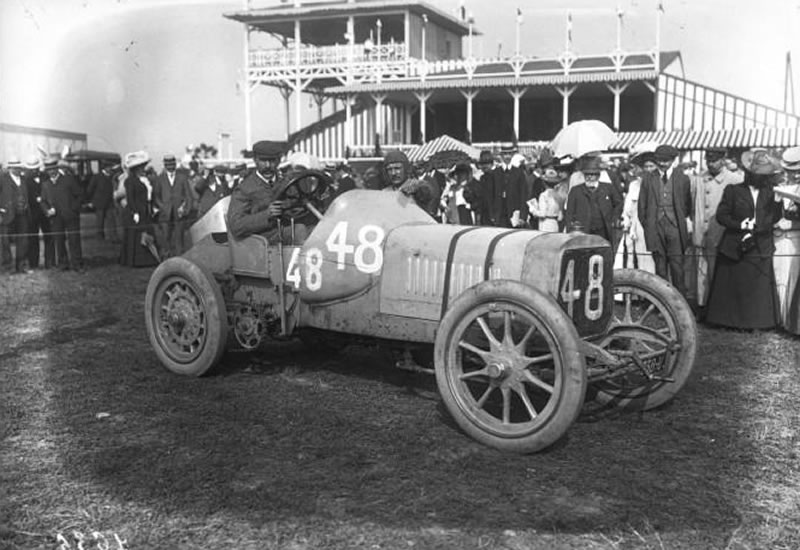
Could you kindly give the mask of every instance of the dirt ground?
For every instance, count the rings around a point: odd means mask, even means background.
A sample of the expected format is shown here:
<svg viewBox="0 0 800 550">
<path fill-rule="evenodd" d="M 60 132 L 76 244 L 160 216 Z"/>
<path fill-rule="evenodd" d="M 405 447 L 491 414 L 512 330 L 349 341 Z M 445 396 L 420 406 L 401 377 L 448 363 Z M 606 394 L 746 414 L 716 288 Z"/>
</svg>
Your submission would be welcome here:
<svg viewBox="0 0 800 550">
<path fill-rule="evenodd" d="M 380 349 L 351 346 L 339 357 L 320 356 L 296 342 L 280 343 L 257 354 L 229 353 L 216 375 L 194 380 L 173 375 L 161 367 L 144 333 L 143 301 L 150 270 L 118 267 L 114 248 L 87 235 L 84 241 L 89 260 L 87 273 L 44 271 L 0 278 L 0 548 L 79 548 L 146 548 L 277 548 L 296 549 L 451 548 L 635 548 L 794 549 L 800 547 L 800 441 L 796 432 L 800 413 L 800 339 L 775 332 L 749 333 L 700 328 L 698 361 L 689 384 L 673 403 L 648 413 L 594 413 L 590 406 L 565 439 L 545 452 L 528 456 L 509 455 L 482 446 L 461 433 L 443 410 L 430 379 L 395 370 Z"/>
</svg>

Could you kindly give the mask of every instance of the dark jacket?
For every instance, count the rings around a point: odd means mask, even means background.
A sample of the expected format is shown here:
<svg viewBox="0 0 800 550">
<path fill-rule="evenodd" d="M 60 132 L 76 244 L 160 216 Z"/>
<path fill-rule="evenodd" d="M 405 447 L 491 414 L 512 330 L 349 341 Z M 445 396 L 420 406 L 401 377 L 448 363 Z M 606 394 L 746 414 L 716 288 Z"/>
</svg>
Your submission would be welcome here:
<svg viewBox="0 0 800 550">
<path fill-rule="evenodd" d="M 577 185 L 569 191 L 566 205 L 565 224 L 567 228 L 576 223 L 580 224 L 582 231 L 590 233 L 592 199 L 596 200 L 605 233 L 603 237 L 609 239 L 613 236 L 612 228 L 614 222 L 620 218 L 623 206 L 623 200 L 618 190 L 611 183 L 599 182 L 596 190 L 592 191 L 584 184 Z"/>
<path fill-rule="evenodd" d="M 165 222 L 187 216 L 193 206 L 194 198 L 189 186 L 189 176 L 184 170 L 175 170 L 174 182 L 171 186 L 166 170 L 159 174 L 153 183 L 153 204 L 158 210 L 157 217 L 157 221 L 161 222 Z M 178 216 L 178 208 L 183 206 L 182 216 Z"/>
<path fill-rule="evenodd" d="M 266 211 L 271 203 L 277 198 L 276 193 L 279 185 L 278 181 L 270 182 L 265 181 L 257 172 L 253 171 L 235 188 L 232 194 L 228 211 L 228 226 L 234 237 L 241 238 L 254 233 L 264 233 L 269 232 L 268 239 L 277 228 L 277 219 L 268 215 Z"/>
<path fill-rule="evenodd" d="M 224 178 L 220 178 L 211 174 L 207 179 L 198 180 L 194 187 L 199 196 L 197 208 L 199 217 L 203 216 L 206 212 L 212 208 L 217 201 L 229 194 L 227 183 Z M 212 191 L 211 182 L 216 179 L 214 188 Z"/>
<path fill-rule="evenodd" d="M 6 225 L 10 225 L 19 213 L 20 209 L 29 212 L 30 208 L 26 183 L 25 178 L 21 178 L 21 182 L 20 187 L 15 183 L 10 174 L 3 171 L 0 175 L 0 208 L 5 211 L 0 213 L 0 224 Z"/>
<path fill-rule="evenodd" d="M 719 252 L 729 258 L 737 260 L 740 256 L 740 242 L 747 231 L 741 229 L 742 221 L 755 216 L 756 223 L 753 235 L 755 246 L 760 254 L 766 256 L 772 255 L 775 250 L 773 235 L 773 226 L 783 215 L 782 202 L 774 202 L 774 194 L 771 188 L 760 189 L 756 205 L 754 204 L 749 185 L 742 183 L 726 186 L 716 212 L 716 219 L 725 229 L 718 248 Z"/>
<path fill-rule="evenodd" d="M 506 169 L 502 166 L 498 166 L 492 171 L 491 188 L 488 201 L 489 217 L 494 225 L 503 227 L 510 226 L 510 219 L 515 210 L 519 210 L 521 219 L 526 219 L 528 211 L 526 202 L 530 193 L 524 171 L 519 167 L 511 167 Z"/>
<path fill-rule="evenodd" d="M 51 208 L 55 209 L 55 216 L 61 217 L 64 221 L 71 221 L 79 218 L 83 194 L 82 190 L 76 178 L 69 173 L 59 173 L 55 181 L 46 176 L 42 182 L 42 204 L 45 209 Z"/>
<path fill-rule="evenodd" d="M 148 199 L 148 193 L 146 185 L 137 177 L 128 176 L 124 181 L 127 203 L 127 210 L 131 217 L 135 214 L 139 214 L 139 224 L 147 224 L 151 222 L 151 205 Z"/>
<path fill-rule="evenodd" d="M 482 173 L 481 177 L 478 179 L 471 178 L 466 185 L 464 196 L 466 200 L 470 203 L 472 209 L 477 215 L 477 223 L 481 225 L 490 225 L 490 210 L 489 205 L 493 183 L 493 170 L 488 170 Z"/>
<path fill-rule="evenodd" d="M 88 186 L 87 193 L 89 199 L 97 210 L 104 210 L 112 206 L 113 198 L 113 190 L 114 184 L 110 175 L 106 174 L 102 172 L 92 175 Z"/>
<path fill-rule="evenodd" d="M 644 230 L 645 242 L 648 250 L 655 252 L 661 252 L 662 248 L 657 232 L 658 210 L 658 193 L 662 184 L 660 171 L 643 174 L 638 205 L 638 216 Z M 689 245 L 688 231 L 685 219 L 693 215 L 690 179 L 676 166 L 666 184 L 672 186 L 672 208 L 676 221 L 683 250 Z"/>
</svg>

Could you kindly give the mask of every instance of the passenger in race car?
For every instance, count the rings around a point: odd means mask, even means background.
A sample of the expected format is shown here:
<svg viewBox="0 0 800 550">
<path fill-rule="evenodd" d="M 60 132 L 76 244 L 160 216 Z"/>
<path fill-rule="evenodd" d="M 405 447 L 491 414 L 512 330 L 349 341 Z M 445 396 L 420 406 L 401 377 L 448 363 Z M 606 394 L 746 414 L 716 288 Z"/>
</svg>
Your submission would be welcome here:
<svg viewBox="0 0 800 550">
<path fill-rule="evenodd" d="M 233 236 L 240 239 L 252 234 L 263 234 L 271 244 L 281 242 L 288 244 L 302 243 L 307 235 L 307 229 L 301 224 L 295 224 L 293 233 L 290 226 L 281 222 L 281 217 L 289 206 L 288 200 L 277 200 L 277 193 L 280 183 L 278 168 L 281 157 L 286 153 L 287 143 L 263 140 L 253 144 L 253 156 L 257 167 L 233 190 L 228 211 L 228 225 Z"/>
<path fill-rule="evenodd" d="M 413 198 L 418 206 L 430 214 L 432 204 L 434 212 L 438 205 L 438 192 L 435 192 L 430 182 L 411 178 L 411 166 L 408 158 L 402 151 L 390 151 L 384 157 L 385 180 L 387 183 L 383 190 L 396 191 Z"/>
</svg>

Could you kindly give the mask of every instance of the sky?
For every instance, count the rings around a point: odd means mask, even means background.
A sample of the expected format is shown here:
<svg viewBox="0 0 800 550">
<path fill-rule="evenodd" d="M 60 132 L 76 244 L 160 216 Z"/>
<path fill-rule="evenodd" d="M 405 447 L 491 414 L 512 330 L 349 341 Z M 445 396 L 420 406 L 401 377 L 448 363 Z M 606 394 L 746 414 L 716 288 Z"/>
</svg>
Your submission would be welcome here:
<svg viewBox="0 0 800 550">
<path fill-rule="evenodd" d="M 222 17 L 222 13 L 244 9 L 245 0 L 223 2 L 204 0 L 0 0 L 0 122 L 86 133 L 90 148 L 125 152 L 146 148 L 155 159 L 167 153 L 180 153 L 186 145 L 203 142 L 216 145 L 219 132 L 230 133 L 233 152 L 251 145 L 244 143 L 244 102 L 241 86 L 244 41 L 241 24 Z M 685 78 L 778 108 L 783 108 L 786 53 L 792 51 L 796 102 L 800 112 L 800 0 L 662 0 L 661 50 L 681 50 Z M 521 53 L 549 57 L 563 52 L 567 11 L 572 13 L 573 50 L 580 54 L 608 53 L 616 47 L 617 8 L 623 11 L 622 46 L 628 50 L 648 50 L 656 46 L 656 16 L 659 0 L 464 0 L 481 36 L 475 38 L 474 54 L 514 53 L 516 9 L 522 9 Z M 253 139 L 283 139 L 286 133 L 283 99 L 274 89 L 261 86 L 253 92 Z M 442 11 L 455 12 L 460 0 L 427 0 Z M 304 95 L 304 124 L 314 121 L 316 111 L 307 107 Z M 278 4 L 280 0 L 250 0 L 253 7 Z"/>
</svg>

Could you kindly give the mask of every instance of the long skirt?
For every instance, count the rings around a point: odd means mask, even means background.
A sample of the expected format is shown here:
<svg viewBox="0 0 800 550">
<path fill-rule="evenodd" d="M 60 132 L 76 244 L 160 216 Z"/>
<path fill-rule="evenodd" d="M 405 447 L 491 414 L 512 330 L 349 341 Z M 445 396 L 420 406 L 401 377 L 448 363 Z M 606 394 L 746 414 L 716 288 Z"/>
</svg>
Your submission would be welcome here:
<svg viewBox="0 0 800 550">
<path fill-rule="evenodd" d="M 142 244 L 142 235 L 147 234 L 154 238 L 154 233 L 151 227 L 145 226 L 128 226 L 124 230 L 120 256 L 120 264 L 130 267 L 150 267 L 158 265 L 159 261 L 153 254 L 150 249 Z"/>
<path fill-rule="evenodd" d="M 710 324 L 741 329 L 771 329 L 779 324 L 780 307 L 776 290 L 772 255 L 762 255 L 756 251 L 752 251 L 739 260 L 733 260 L 723 255 L 718 255 L 707 306 L 706 322 Z"/>
<path fill-rule="evenodd" d="M 651 253 L 646 249 L 643 232 L 641 225 L 637 224 L 638 228 L 632 226 L 628 232 L 624 232 L 617 248 L 614 264 L 614 269 L 629 268 L 643 270 L 651 273 L 655 273 L 655 264 Z"/>
<path fill-rule="evenodd" d="M 776 250 L 772 260 L 775 272 L 776 285 L 780 306 L 780 314 L 781 326 L 788 331 L 796 334 L 800 334 L 800 294 L 798 289 L 800 280 L 800 229 L 776 232 L 774 239 Z"/>
</svg>

